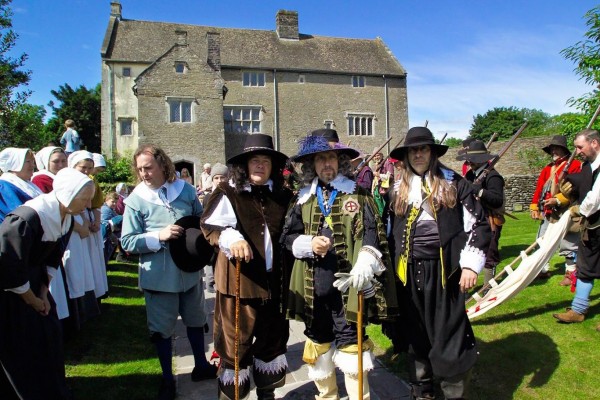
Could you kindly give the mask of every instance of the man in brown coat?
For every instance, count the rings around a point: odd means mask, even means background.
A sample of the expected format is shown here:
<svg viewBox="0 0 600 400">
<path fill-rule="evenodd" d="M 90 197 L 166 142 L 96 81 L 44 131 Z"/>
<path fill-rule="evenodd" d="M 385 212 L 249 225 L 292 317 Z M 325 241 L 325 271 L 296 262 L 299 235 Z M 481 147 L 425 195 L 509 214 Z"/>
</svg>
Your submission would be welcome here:
<svg viewBox="0 0 600 400">
<path fill-rule="evenodd" d="M 221 183 L 213 192 L 207 203 L 201 222 L 202 230 L 209 241 L 220 249 L 215 268 L 215 281 L 217 288 L 215 303 L 214 338 L 215 349 L 222 361 L 218 384 L 220 400 L 232 400 L 235 392 L 234 371 L 235 326 L 236 261 L 240 261 L 241 267 L 240 282 L 239 345 L 239 394 L 242 399 L 249 393 L 251 372 L 257 388 L 257 399 L 274 399 L 274 389 L 284 385 L 287 363 L 285 355 L 290 326 L 283 312 L 283 301 L 287 296 L 288 280 L 279 243 L 285 215 L 293 193 L 283 187 L 282 171 L 288 156 L 273 149 L 272 137 L 261 134 L 248 135 L 243 152 L 230 159 L 232 179 L 231 183 Z"/>
</svg>

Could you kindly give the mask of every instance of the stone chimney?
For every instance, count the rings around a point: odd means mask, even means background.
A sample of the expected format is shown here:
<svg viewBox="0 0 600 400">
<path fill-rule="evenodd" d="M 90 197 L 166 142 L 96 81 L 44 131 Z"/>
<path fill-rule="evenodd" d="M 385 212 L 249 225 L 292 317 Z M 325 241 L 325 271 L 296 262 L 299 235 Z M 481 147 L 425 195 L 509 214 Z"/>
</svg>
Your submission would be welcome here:
<svg viewBox="0 0 600 400">
<path fill-rule="evenodd" d="M 175 31 L 176 37 L 176 44 L 184 46 L 188 44 L 187 41 L 187 31 L 181 30 L 177 30 Z"/>
<path fill-rule="evenodd" d="M 120 18 L 122 17 L 122 6 L 119 1 L 114 1 L 112 2 L 111 3 L 111 14 L 109 14 L 113 17 Z"/>
<path fill-rule="evenodd" d="M 206 36 L 207 44 L 207 62 L 210 67 L 217 71 L 221 71 L 220 48 L 220 34 L 217 32 L 207 32 Z"/>
<path fill-rule="evenodd" d="M 298 12 L 296 11 L 278 10 L 276 17 L 276 30 L 278 35 L 280 39 L 299 40 L 298 19 Z"/>
</svg>

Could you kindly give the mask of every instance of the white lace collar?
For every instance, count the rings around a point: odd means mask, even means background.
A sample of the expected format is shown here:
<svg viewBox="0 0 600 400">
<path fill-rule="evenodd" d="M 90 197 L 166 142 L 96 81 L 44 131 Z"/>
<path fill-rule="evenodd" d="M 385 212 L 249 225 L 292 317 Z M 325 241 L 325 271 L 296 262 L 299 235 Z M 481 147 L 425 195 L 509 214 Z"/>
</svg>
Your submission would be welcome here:
<svg viewBox="0 0 600 400">
<path fill-rule="evenodd" d="M 162 201 L 158 196 L 158 192 L 160 188 L 156 189 L 152 189 L 142 182 L 140 182 L 134 189 L 131 194 L 135 194 L 144 200 L 157 205 L 164 205 Z M 165 182 L 161 187 L 167 187 L 167 199 L 170 203 L 177 199 L 185 186 L 186 182 L 180 179 L 176 179 L 173 183 Z M 124 200 L 126 204 L 130 197 Z"/>
<path fill-rule="evenodd" d="M 340 174 L 338 174 L 334 180 L 329 183 L 332 187 L 346 194 L 351 194 L 355 192 L 356 186 L 356 182 Z M 318 185 L 318 177 L 315 177 L 312 182 L 310 186 L 306 186 L 300 189 L 298 197 L 298 204 L 304 204 L 309 200 L 311 196 L 316 194 L 316 189 Z"/>
</svg>

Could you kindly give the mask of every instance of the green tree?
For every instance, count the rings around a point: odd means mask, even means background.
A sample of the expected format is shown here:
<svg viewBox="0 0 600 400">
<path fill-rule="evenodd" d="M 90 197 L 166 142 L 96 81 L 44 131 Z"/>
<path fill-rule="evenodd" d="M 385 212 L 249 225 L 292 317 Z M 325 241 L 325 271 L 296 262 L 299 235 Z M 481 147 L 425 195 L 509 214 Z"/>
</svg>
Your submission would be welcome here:
<svg viewBox="0 0 600 400">
<path fill-rule="evenodd" d="M 24 53 L 16 57 L 11 57 L 7 54 L 14 49 L 18 36 L 12 29 L 12 22 L 11 18 L 13 14 L 9 5 L 12 0 L 0 0 L 0 145 L 3 146 L 13 145 L 12 134 L 9 124 L 12 110 L 14 110 L 16 106 L 24 103 L 30 94 L 27 90 L 18 92 L 17 89 L 22 85 L 27 85 L 30 79 L 30 71 L 22 69 L 28 56 Z"/>
<path fill-rule="evenodd" d="M 76 129 L 81 137 L 86 149 L 93 152 L 100 152 L 101 111 L 100 113 L 101 95 L 101 87 L 99 83 L 94 89 L 89 89 L 82 85 L 74 90 L 68 83 L 60 86 L 58 90 L 52 90 L 51 93 L 60 103 L 57 107 L 52 100 L 48 105 L 52 108 L 54 116 L 48 121 L 47 126 L 48 131 L 53 132 L 56 138 L 60 138 L 65 130 L 64 123 L 68 118 L 74 120 Z"/>
<path fill-rule="evenodd" d="M 584 16 L 588 30 L 584 35 L 584 39 L 575 43 L 575 44 L 562 50 L 561 55 L 575 64 L 574 72 L 589 85 L 596 85 L 600 84 L 600 6 L 596 6 L 587 12 Z M 589 122 L 594 112 L 600 103 L 600 92 L 597 88 L 589 92 L 584 94 L 580 97 L 573 97 L 568 100 L 567 104 L 572 105 L 588 116 L 587 121 Z M 587 122 L 579 126 L 577 130 L 581 130 L 587 126 Z M 600 126 L 597 121 L 594 127 Z"/>
<path fill-rule="evenodd" d="M 45 146 L 53 137 L 52 133 L 47 132 L 43 121 L 47 111 L 41 106 L 26 104 L 17 104 L 12 110 L 8 111 L 5 126 L 10 135 L 0 138 L 0 145 L 3 147 L 9 146 L 16 147 L 25 147 L 30 148 L 36 151 Z"/>
<path fill-rule="evenodd" d="M 451 137 L 445 140 L 443 144 L 449 146 L 450 148 L 457 147 L 461 147 L 463 139 Z"/>
<path fill-rule="evenodd" d="M 526 129 L 522 134 L 523 137 L 540 136 L 555 134 L 555 127 L 551 116 L 543 111 L 533 109 L 510 107 L 497 107 L 482 114 L 476 115 L 470 129 L 470 135 L 468 136 L 487 142 L 495 131 L 499 133 L 497 140 L 508 140 L 527 119 L 528 125 Z"/>
</svg>

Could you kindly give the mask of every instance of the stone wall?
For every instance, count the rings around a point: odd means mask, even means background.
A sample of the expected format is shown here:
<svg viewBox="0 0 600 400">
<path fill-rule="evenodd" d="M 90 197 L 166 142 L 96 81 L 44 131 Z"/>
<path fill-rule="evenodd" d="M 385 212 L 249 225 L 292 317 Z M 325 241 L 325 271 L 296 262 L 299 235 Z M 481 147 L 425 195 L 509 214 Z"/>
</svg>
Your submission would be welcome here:
<svg viewBox="0 0 600 400">
<path fill-rule="evenodd" d="M 515 142 L 496 165 L 496 169 L 504 178 L 506 182 L 505 191 L 507 210 L 516 211 L 520 209 L 527 210 L 536 187 L 538 177 L 542 167 L 533 165 L 529 160 L 536 158 L 548 164 L 551 160 L 550 156 L 543 152 L 542 148 L 550 143 L 551 137 L 544 136 L 538 137 L 518 138 Z M 458 172 L 461 172 L 462 161 L 456 161 L 456 156 L 459 148 L 450 148 L 446 154 L 440 159 L 444 164 Z M 506 141 L 495 142 L 490 146 L 490 150 L 493 154 L 497 154 L 504 146 Z"/>
</svg>

